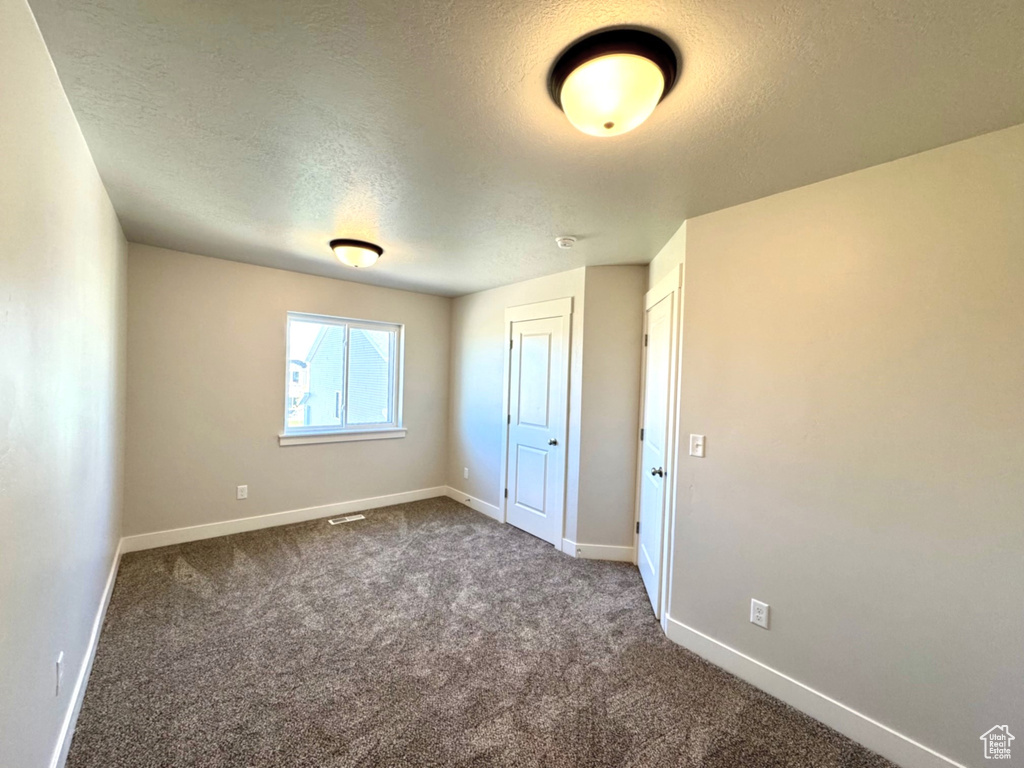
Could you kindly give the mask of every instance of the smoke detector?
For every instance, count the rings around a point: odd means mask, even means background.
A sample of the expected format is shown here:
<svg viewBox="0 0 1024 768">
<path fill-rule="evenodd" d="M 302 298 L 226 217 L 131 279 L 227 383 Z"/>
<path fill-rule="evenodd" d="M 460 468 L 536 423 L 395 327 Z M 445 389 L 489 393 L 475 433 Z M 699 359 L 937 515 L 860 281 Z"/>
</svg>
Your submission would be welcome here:
<svg viewBox="0 0 1024 768">
<path fill-rule="evenodd" d="M 556 243 L 560 249 L 569 249 L 573 248 L 577 241 L 577 238 L 569 236 L 556 237 Z"/>
</svg>

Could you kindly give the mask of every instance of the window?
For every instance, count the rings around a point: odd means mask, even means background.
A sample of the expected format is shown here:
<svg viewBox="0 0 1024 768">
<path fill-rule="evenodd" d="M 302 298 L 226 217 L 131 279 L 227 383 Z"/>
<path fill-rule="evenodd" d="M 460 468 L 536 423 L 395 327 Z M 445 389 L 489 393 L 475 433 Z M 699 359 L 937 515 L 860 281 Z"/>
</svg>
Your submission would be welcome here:
<svg viewBox="0 0 1024 768">
<path fill-rule="evenodd" d="M 289 312 L 287 326 L 285 428 L 280 438 L 282 444 L 289 444 L 404 436 L 401 415 L 402 348 L 403 325 Z"/>
</svg>

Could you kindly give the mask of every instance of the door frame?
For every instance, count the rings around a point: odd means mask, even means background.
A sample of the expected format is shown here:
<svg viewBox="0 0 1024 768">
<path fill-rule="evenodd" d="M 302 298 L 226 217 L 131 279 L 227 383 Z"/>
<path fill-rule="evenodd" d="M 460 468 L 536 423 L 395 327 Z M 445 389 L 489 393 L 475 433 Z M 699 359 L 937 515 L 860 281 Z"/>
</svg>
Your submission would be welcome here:
<svg viewBox="0 0 1024 768">
<path fill-rule="evenodd" d="M 665 298 L 672 297 L 672 307 L 670 321 L 668 399 L 666 417 L 666 464 L 668 475 L 666 479 L 662 521 L 659 619 L 662 627 L 667 631 L 673 561 L 679 444 L 677 418 L 679 407 L 679 393 L 684 273 L 684 265 L 680 264 L 660 280 L 645 295 L 644 308 L 643 335 L 647 335 L 648 311 Z M 639 564 L 639 536 L 637 529 L 640 518 L 640 506 L 643 465 L 643 442 L 637 434 L 636 481 L 634 509 L 633 563 Z M 641 381 L 640 388 L 639 428 L 643 430 L 645 410 L 647 347 L 642 337 Z"/>
<path fill-rule="evenodd" d="M 507 523 L 507 498 L 505 494 L 508 478 L 509 423 L 510 416 L 512 323 L 523 321 L 560 318 L 565 348 L 563 376 L 566 383 L 565 403 L 565 434 L 560 437 L 565 450 L 565 476 L 563 480 L 562 521 L 557 548 L 561 549 L 561 543 L 565 533 L 565 518 L 567 509 L 569 449 L 568 441 L 571 388 L 570 376 L 572 351 L 571 324 L 573 309 L 573 297 L 566 297 L 557 299 L 505 308 L 503 343 L 507 345 L 504 352 L 503 379 L 503 412 L 507 416 L 502 422 L 501 472 L 498 491 L 500 522 Z"/>
</svg>

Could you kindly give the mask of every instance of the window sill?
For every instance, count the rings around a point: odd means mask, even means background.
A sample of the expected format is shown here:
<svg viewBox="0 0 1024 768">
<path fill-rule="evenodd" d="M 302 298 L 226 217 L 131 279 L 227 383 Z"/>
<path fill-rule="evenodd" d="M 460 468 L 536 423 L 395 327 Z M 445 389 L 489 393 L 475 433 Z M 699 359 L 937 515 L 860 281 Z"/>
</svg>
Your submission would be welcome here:
<svg viewBox="0 0 1024 768">
<path fill-rule="evenodd" d="M 388 428 L 382 429 L 298 435 L 290 435 L 282 434 L 278 436 L 280 446 L 304 445 L 311 444 L 343 442 L 404 438 L 407 432 L 406 428 Z"/>
</svg>

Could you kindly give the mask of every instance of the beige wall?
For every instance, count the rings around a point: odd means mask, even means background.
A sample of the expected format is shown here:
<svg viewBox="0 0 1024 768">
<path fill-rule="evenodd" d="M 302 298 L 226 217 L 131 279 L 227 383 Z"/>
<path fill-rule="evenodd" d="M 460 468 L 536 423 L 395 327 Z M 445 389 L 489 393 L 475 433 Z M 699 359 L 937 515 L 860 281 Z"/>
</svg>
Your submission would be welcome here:
<svg viewBox="0 0 1024 768">
<path fill-rule="evenodd" d="M 687 224 L 681 432 L 707 434 L 707 459 L 681 458 L 671 616 L 956 760 L 980 764 L 980 735 L 996 723 L 1024 729 L 1024 611 L 1024 194 L 1024 125 L 691 220 Z M 751 597 L 771 603 L 772 629 L 766 632 L 747 622 Z"/>
<path fill-rule="evenodd" d="M 649 270 L 642 266 L 586 267 L 585 278 L 585 299 L 588 310 L 583 342 L 583 372 L 581 422 L 581 452 L 576 542 L 586 544 L 633 547 L 634 538 L 636 476 L 635 472 L 639 439 L 640 381 L 643 323 L 643 304 Z"/>
<path fill-rule="evenodd" d="M 125 536 L 360 499 L 444 485 L 447 448 L 450 299 L 288 272 L 131 244 L 129 257 L 128 416 L 128 455 L 126 467 Z M 283 427 L 286 312 L 298 311 L 406 324 L 404 414 L 407 437 L 399 439 L 279 447 L 277 437 Z M 235 487 L 247 483 L 250 498 L 236 502 Z"/>
<path fill-rule="evenodd" d="M 125 239 L 27 5 L 23 0 L 0 0 L 0 220 L 0 518 L 4 522 L 0 543 L 0 766 L 48 766 L 69 712 L 119 538 L 123 456 Z M 66 656 L 62 694 L 55 695 L 55 661 L 62 650 Z"/>
<path fill-rule="evenodd" d="M 652 289 L 678 266 L 685 263 L 687 222 L 685 221 L 656 256 L 648 266 L 648 289 Z"/>
<path fill-rule="evenodd" d="M 566 297 L 574 298 L 570 382 L 568 469 L 565 536 L 575 535 L 579 464 L 579 424 L 581 380 L 584 269 L 581 268 L 457 298 L 453 301 L 451 336 L 451 418 L 449 428 L 448 485 L 494 506 L 498 506 L 502 479 L 503 374 L 507 345 L 504 316 L 506 308 Z M 463 468 L 469 468 L 469 479 L 463 477 Z"/>
</svg>

